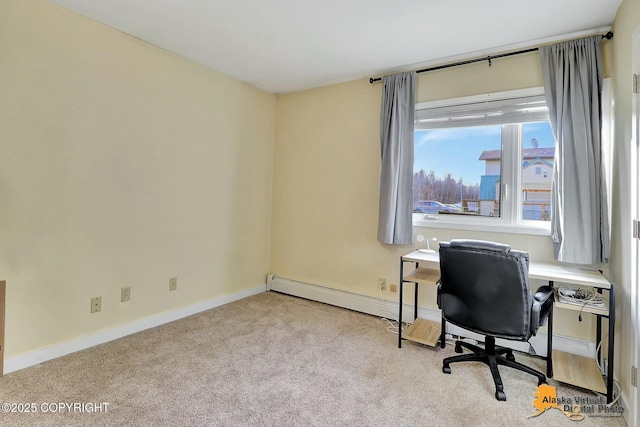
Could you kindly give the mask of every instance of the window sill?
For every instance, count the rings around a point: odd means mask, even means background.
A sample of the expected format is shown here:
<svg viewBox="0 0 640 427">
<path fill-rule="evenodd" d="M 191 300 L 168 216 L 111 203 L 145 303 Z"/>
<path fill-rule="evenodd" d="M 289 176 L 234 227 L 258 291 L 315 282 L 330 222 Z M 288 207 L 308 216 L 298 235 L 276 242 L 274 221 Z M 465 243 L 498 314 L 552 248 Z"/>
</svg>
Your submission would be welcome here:
<svg viewBox="0 0 640 427">
<path fill-rule="evenodd" d="M 532 225 L 524 224 L 510 224 L 502 222 L 498 222 L 494 219 L 489 219 L 472 223 L 459 221 L 445 220 L 441 218 L 435 219 L 424 219 L 425 214 L 413 214 L 413 227 L 448 229 L 475 231 L 498 233 L 521 234 L 530 235 L 551 236 L 550 224 L 546 223 L 541 225 L 536 224 Z"/>
</svg>

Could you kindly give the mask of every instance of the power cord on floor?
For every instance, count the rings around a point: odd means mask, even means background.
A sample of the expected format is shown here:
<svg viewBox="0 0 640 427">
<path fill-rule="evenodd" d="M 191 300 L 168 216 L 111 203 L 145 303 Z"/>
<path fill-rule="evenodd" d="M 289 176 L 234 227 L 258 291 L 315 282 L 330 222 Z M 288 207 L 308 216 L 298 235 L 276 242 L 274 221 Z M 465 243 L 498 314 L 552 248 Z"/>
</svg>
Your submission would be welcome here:
<svg viewBox="0 0 640 427">
<path fill-rule="evenodd" d="M 392 314 L 390 310 L 381 288 L 379 290 L 381 300 L 389 316 L 388 318 L 384 317 L 380 317 L 387 325 L 387 331 L 388 331 L 396 335 L 398 334 L 398 328 L 400 323 L 396 320 L 396 316 Z M 445 342 L 452 344 L 455 342 L 455 337 L 451 334 L 446 333 L 445 336 Z M 411 324 L 411 322 L 406 322 L 402 328 L 403 335 L 406 330 Z M 436 330 L 441 332 L 441 328 L 439 324 L 431 326 Z"/>
<path fill-rule="evenodd" d="M 601 366 L 597 356 L 601 348 L 602 344 L 602 342 L 606 340 L 607 339 L 609 335 L 606 335 L 598 344 L 596 348 L 595 355 L 595 361 L 597 365 L 600 372 L 604 373 L 605 369 Z M 618 400 L 620 396 L 619 392 L 612 401 L 613 402 L 607 403 L 607 407 L 611 408 Z M 618 390 L 620 390 L 620 383 L 614 378 L 613 380 L 615 385 L 617 386 Z"/>
<path fill-rule="evenodd" d="M 384 297 L 381 286 L 379 288 L 380 298 L 384 307 L 389 315 L 388 317 L 381 317 L 382 320 L 387 323 L 387 331 L 398 335 L 399 331 L 398 330 L 401 324 L 391 312 L 388 305 L 386 300 Z M 406 327 L 403 327 L 402 332 L 404 333 Z M 406 326 L 407 327 L 411 324 L 407 322 Z"/>
</svg>

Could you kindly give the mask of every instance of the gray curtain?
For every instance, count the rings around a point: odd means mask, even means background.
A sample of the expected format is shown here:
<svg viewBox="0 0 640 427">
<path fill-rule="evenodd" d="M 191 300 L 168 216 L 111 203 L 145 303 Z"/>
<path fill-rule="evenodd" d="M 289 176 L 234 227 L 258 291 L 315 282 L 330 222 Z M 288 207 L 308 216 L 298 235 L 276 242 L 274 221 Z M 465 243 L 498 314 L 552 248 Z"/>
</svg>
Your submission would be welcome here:
<svg viewBox="0 0 640 427">
<path fill-rule="evenodd" d="M 378 240 L 385 244 L 408 245 L 412 243 L 412 220 L 413 200 L 412 183 L 413 177 L 414 143 L 415 80 L 416 76 L 415 71 L 388 76 L 383 78 L 383 92 L 381 110 L 380 137 L 381 145 L 381 167 L 379 209 Z"/>
<path fill-rule="evenodd" d="M 550 120 L 556 140 L 555 162 L 553 174 L 551 230 L 555 256 L 557 260 L 564 262 L 587 264 L 606 262 L 609 248 L 606 196 L 602 178 L 601 149 L 601 100 L 602 84 L 601 35 L 544 46 L 539 49 L 541 59 L 546 99 L 550 115 Z"/>
</svg>

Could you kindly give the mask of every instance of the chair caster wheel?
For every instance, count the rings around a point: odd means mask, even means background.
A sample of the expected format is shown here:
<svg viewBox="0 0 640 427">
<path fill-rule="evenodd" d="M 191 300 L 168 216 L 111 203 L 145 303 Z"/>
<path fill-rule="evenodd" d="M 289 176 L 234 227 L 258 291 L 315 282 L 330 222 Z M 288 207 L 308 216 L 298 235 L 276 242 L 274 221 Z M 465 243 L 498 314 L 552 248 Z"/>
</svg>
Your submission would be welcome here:
<svg viewBox="0 0 640 427">
<path fill-rule="evenodd" d="M 456 343 L 455 348 L 455 352 L 458 353 L 462 353 L 463 351 L 462 346 Z"/>
<path fill-rule="evenodd" d="M 447 374 L 451 374 L 451 370 L 450 366 L 443 366 L 442 370 L 443 372 L 443 373 Z"/>
<path fill-rule="evenodd" d="M 506 401 L 506 394 L 502 391 L 496 391 L 495 396 L 498 401 Z"/>
<path fill-rule="evenodd" d="M 507 353 L 506 355 L 506 359 L 513 362 L 515 361 L 515 355 L 514 357 L 513 353 Z"/>
</svg>

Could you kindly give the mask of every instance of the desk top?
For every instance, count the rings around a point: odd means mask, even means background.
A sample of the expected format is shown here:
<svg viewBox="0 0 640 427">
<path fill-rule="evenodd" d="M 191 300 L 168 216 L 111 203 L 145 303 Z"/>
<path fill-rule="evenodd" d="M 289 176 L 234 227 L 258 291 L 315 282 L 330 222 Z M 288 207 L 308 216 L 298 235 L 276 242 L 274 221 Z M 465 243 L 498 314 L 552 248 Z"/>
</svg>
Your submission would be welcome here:
<svg viewBox="0 0 640 427">
<path fill-rule="evenodd" d="M 534 279 L 550 281 L 556 281 L 568 284 L 606 289 L 612 288 L 610 283 L 597 269 L 583 267 L 575 265 L 546 263 L 530 261 L 529 270 L 529 278 Z M 415 262 L 427 262 L 432 264 L 436 263 L 439 264 L 439 252 L 427 252 L 423 250 L 416 250 L 406 255 L 402 256 L 402 261 Z"/>
<path fill-rule="evenodd" d="M 439 263 L 439 253 L 436 251 L 431 252 L 427 252 L 427 250 L 418 249 L 406 255 L 402 256 L 402 260 L 412 262 L 410 261 L 417 262 L 428 262 Z"/>
</svg>

